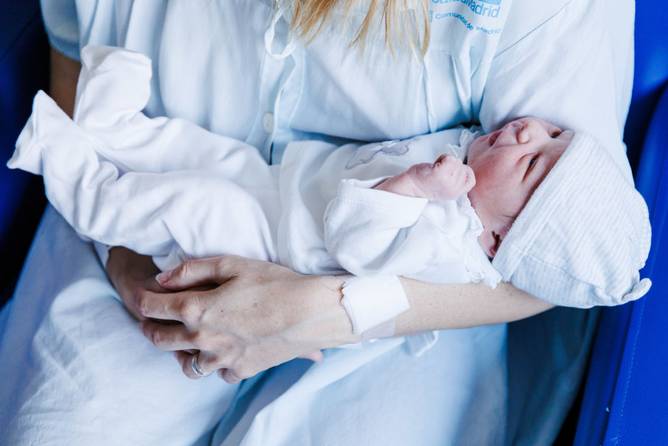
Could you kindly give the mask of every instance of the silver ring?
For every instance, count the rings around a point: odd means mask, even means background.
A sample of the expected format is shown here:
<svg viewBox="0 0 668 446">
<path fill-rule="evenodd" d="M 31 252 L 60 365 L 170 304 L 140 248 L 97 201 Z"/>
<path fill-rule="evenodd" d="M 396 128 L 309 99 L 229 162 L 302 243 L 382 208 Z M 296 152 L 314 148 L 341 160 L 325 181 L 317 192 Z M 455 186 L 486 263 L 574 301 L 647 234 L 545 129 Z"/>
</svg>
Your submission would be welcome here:
<svg viewBox="0 0 668 446">
<path fill-rule="evenodd" d="M 191 368 L 194 374 L 198 377 L 204 377 L 208 375 L 202 370 L 202 369 L 198 362 L 199 352 L 198 354 L 192 355 L 191 364 Z"/>
</svg>

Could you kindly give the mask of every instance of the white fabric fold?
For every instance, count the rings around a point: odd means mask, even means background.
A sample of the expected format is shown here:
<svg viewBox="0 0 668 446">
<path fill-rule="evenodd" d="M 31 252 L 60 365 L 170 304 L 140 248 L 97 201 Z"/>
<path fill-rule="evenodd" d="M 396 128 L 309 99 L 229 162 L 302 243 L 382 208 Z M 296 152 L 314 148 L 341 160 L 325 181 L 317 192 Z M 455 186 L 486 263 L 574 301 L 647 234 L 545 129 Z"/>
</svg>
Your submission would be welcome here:
<svg viewBox="0 0 668 446">
<path fill-rule="evenodd" d="M 402 276 L 434 283 L 456 283 L 481 282 L 494 288 L 502 277 L 494 269 L 478 242 L 478 236 L 483 232 L 483 226 L 467 197 L 436 203 L 423 198 L 409 197 L 370 188 L 381 181 L 377 178 L 364 181 L 351 179 L 341 181 L 336 196 L 329 204 L 325 212 L 324 223 L 324 239 L 328 251 L 344 269 L 359 277 L 377 274 Z"/>
</svg>

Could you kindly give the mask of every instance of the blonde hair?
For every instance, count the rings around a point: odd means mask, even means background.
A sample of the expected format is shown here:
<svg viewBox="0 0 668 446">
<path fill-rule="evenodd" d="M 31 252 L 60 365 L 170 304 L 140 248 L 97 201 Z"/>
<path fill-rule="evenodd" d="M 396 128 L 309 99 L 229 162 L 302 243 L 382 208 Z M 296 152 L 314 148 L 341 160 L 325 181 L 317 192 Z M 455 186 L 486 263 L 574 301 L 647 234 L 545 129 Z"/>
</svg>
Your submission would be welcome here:
<svg viewBox="0 0 668 446">
<path fill-rule="evenodd" d="M 369 7 L 349 46 L 358 46 L 363 49 L 365 43 L 373 29 L 380 24 L 384 32 L 385 45 L 393 52 L 394 46 L 393 42 L 398 41 L 401 45 L 407 42 L 413 49 L 419 49 L 420 53 L 424 54 L 428 48 L 430 35 L 429 22 L 429 0 L 368 0 Z M 301 37 L 309 41 L 316 37 L 323 27 L 328 21 L 335 7 L 342 3 L 345 16 L 349 15 L 353 4 L 362 0 L 294 0 L 291 27 Z M 409 8 L 409 3 L 420 4 L 420 8 L 414 8 L 415 16 L 401 13 Z"/>
</svg>

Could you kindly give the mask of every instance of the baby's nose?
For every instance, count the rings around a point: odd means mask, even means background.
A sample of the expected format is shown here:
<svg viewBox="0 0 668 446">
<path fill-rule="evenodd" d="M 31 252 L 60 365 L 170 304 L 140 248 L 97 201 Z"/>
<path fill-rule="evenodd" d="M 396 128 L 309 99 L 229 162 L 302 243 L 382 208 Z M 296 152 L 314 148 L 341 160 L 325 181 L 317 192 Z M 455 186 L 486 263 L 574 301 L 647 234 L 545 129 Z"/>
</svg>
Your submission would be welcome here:
<svg viewBox="0 0 668 446">
<path fill-rule="evenodd" d="M 515 133 L 518 144 L 525 144 L 531 141 L 532 132 L 538 124 L 534 121 L 530 119 L 522 119 L 524 120 L 515 121 L 514 124 Z"/>
<path fill-rule="evenodd" d="M 518 143 L 523 144 L 530 142 L 533 138 L 540 139 L 546 132 L 545 125 L 538 120 L 531 118 L 521 120 L 521 124 L 518 128 L 517 133 L 517 137 Z"/>
</svg>

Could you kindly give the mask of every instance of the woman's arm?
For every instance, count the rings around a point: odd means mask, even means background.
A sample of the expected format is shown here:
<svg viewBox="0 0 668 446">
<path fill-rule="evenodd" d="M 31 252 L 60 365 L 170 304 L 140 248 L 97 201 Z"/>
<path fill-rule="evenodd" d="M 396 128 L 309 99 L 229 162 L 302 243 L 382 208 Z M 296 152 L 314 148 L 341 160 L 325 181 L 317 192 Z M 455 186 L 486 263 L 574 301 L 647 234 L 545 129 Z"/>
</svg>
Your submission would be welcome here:
<svg viewBox="0 0 668 446">
<path fill-rule="evenodd" d="M 130 312 L 137 317 L 141 317 L 137 309 L 136 297 L 149 290 L 156 292 L 162 290 L 153 278 L 159 271 L 150 257 L 137 254 L 130 250 L 123 248 L 112 248 L 109 254 L 109 259 L 106 264 L 109 277 Z M 49 94 L 64 111 L 71 117 L 73 113 L 78 79 L 81 67 L 80 63 L 51 48 L 50 53 L 50 83 Z"/>
<path fill-rule="evenodd" d="M 508 283 L 500 283 L 495 290 L 481 284 L 431 284 L 408 279 L 401 279 L 411 306 L 410 310 L 398 316 L 396 320 L 396 330 L 398 334 L 407 334 L 425 330 L 461 328 L 515 321 L 529 317 L 552 308 L 551 304 L 531 296 Z"/>
<path fill-rule="evenodd" d="M 212 372 L 221 368 L 220 375 L 229 382 L 235 382 L 286 361 L 322 349 L 360 341 L 353 333 L 351 323 L 341 303 L 341 288 L 346 276 L 303 276 L 279 265 L 232 256 L 186 261 L 174 271 L 157 276 L 160 285 L 175 292 L 167 294 L 144 290 L 136 296 L 138 312 L 146 320 L 143 324 L 144 333 L 159 349 L 170 351 L 199 350 L 199 364 L 204 371 Z M 412 308 L 397 318 L 397 335 L 433 329 L 457 328 L 504 322 L 525 318 L 548 309 L 550 305 L 516 289 L 510 285 L 501 285 L 494 290 L 481 285 L 437 285 L 408 280 L 402 280 Z M 191 368 L 192 356 L 180 352 L 177 356 L 186 375 L 196 379 Z M 201 285 L 213 286 L 207 290 L 192 290 Z M 164 324 L 155 320 L 180 322 Z"/>
<path fill-rule="evenodd" d="M 52 48 L 50 50 L 50 83 L 49 94 L 62 109 L 71 117 L 73 113 L 77 83 L 81 66 L 78 61 L 71 59 Z"/>
</svg>

